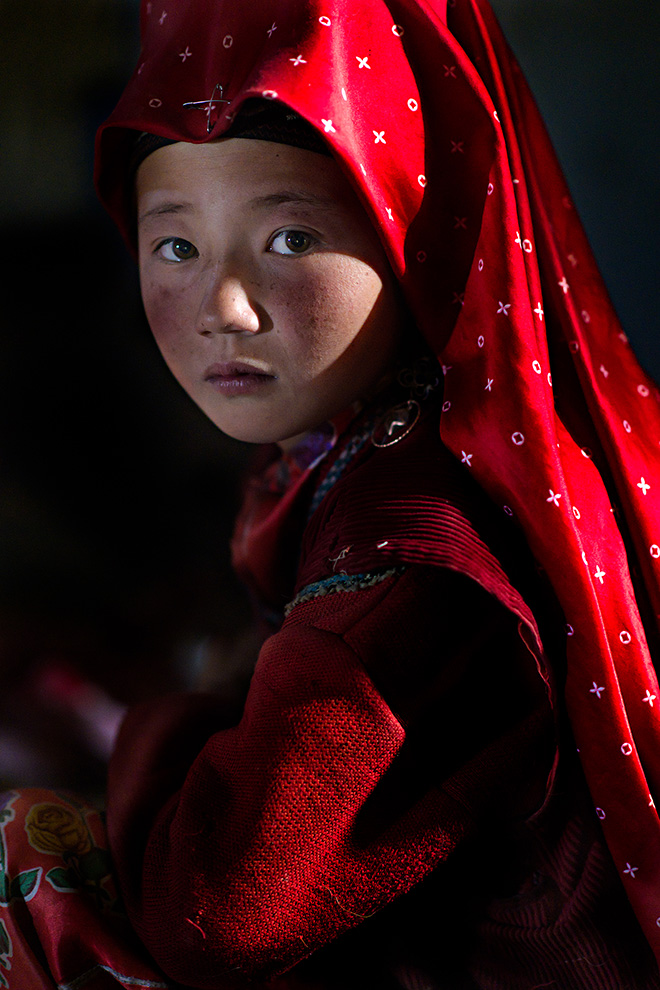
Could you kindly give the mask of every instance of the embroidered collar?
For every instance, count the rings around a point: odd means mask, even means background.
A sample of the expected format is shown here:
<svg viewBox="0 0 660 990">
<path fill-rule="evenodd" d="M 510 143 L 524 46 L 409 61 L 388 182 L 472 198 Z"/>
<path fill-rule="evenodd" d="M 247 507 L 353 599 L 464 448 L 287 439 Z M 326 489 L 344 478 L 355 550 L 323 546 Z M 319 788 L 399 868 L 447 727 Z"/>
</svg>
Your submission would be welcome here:
<svg viewBox="0 0 660 990">
<path fill-rule="evenodd" d="M 264 488 L 275 494 L 282 494 L 312 472 L 327 456 L 335 447 L 340 437 L 362 410 L 361 403 L 354 403 L 340 414 L 309 432 L 293 447 L 276 458 L 266 469 L 263 476 Z"/>
</svg>

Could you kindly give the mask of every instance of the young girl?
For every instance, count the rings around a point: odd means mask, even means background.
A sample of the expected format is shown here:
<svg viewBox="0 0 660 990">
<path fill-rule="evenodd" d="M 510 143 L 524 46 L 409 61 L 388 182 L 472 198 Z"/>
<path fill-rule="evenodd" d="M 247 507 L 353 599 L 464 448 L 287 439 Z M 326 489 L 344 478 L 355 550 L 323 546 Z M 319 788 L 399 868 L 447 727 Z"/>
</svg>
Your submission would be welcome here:
<svg viewBox="0 0 660 990">
<path fill-rule="evenodd" d="M 278 0 L 248 7 L 225 0 L 167 0 L 142 5 L 143 50 L 139 66 L 98 143 L 98 191 L 138 258 L 145 309 L 163 356 L 179 382 L 221 431 L 268 447 L 246 490 L 233 547 L 236 566 L 254 597 L 265 638 L 242 711 L 213 695 L 169 697 L 143 706 L 126 719 L 110 768 L 107 830 L 119 889 L 143 951 L 122 920 L 97 814 L 69 799 L 30 791 L 5 797 L 2 852 L 7 908 L 0 920 L 2 978 L 9 987 L 235 987 L 247 984 L 334 988 L 657 988 L 660 947 L 660 829 L 653 796 L 658 786 L 658 684 L 651 659 L 659 630 L 658 395 L 637 365 L 613 315 L 534 105 L 484 0 Z"/>
</svg>

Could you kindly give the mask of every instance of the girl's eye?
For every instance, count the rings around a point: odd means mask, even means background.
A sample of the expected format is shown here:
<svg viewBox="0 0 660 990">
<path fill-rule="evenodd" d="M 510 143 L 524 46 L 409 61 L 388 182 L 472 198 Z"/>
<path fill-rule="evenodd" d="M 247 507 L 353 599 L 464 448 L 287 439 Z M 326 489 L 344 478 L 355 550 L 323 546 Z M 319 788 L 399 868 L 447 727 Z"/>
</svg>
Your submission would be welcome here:
<svg viewBox="0 0 660 990">
<path fill-rule="evenodd" d="M 172 262 L 179 262 L 189 260 L 198 256 L 198 252 L 195 246 L 190 242 L 181 238 L 171 238 L 160 243 L 155 251 L 165 260 Z"/>
<path fill-rule="evenodd" d="M 268 251 L 283 255 L 298 255 L 303 254 L 309 250 L 315 242 L 315 238 L 311 235 L 301 230 L 284 230 L 276 234 L 269 243 Z"/>
</svg>

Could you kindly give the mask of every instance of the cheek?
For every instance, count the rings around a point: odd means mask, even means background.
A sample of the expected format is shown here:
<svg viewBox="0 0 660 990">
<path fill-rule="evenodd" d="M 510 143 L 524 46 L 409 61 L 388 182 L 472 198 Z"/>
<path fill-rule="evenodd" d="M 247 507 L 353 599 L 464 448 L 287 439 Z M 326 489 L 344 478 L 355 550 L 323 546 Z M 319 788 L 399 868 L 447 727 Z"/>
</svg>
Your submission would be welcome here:
<svg viewBox="0 0 660 990">
<path fill-rule="evenodd" d="M 154 284 L 142 283 L 142 297 L 147 319 L 153 335 L 160 349 L 165 353 L 171 353 L 176 350 L 186 335 L 187 328 L 185 320 L 186 314 L 191 312 L 190 306 L 186 304 L 187 293 L 183 289 L 175 290 Z"/>
<path fill-rule="evenodd" d="M 355 322 L 362 326 L 369 324 L 375 319 L 381 317 L 384 309 L 385 287 L 381 278 L 373 269 L 365 267 L 365 270 L 355 276 L 351 289 L 350 301 L 352 305 L 352 316 Z"/>
<path fill-rule="evenodd" d="M 347 263 L 339 264 L 322 278 L 316 278 L 288 293 L 288 297 L 296 302 L 287 303 L 288 320 L 297 349 L 304 352 L 308 358 L 315 366 L 326 365 L 343 353 L 360 333 L 376 316 L 381 307 L 382 290 L 383 284 L 378 274 L 368 266 L 353 259 L 347 259 Z"/>
</svg>

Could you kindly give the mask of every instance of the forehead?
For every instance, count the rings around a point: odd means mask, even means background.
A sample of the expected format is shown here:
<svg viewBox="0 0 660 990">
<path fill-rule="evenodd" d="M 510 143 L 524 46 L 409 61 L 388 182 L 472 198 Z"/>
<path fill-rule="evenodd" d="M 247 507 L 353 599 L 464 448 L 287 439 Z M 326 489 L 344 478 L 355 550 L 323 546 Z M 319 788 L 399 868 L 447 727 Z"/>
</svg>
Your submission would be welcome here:
<svg viewBox="0 0 660 990">
<path fill-rule="evenodd" d="M 204 201 L 210 198 L 245 203 L 252 201 L 274 206 L 286 201 L 296 201 L 315 209 L 350 209 L 358 203 L 355 194 L 334 159 L 305 149 L 259 140 L 231 138 L 200 144 L 177 143 L 160 148 L 147 157 L 137 170 L 136 191 L 141 214 L 161 198 L 181 197 Z"/>
</svg>

